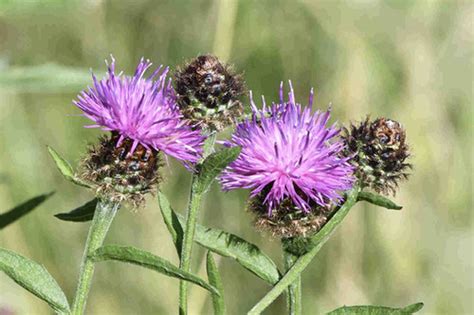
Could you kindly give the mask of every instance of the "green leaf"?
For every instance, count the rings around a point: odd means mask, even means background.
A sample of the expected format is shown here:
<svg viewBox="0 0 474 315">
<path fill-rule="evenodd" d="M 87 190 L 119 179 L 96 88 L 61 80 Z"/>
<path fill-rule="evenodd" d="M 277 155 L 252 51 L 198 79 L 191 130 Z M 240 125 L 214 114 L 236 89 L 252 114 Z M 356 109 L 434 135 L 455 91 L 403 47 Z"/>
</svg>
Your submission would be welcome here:
<svg viewBox="0 0 474 315">
<path fill-rule="evenodd" d="M 50 63 L 41 65 L 22 67 L 10 67 L 0 73 L 0 89 L 24 92 L 46 93 L 69 92 L 75 92 L 80 89 L 91 83 L 91 72 L 85 69 L 68 67 Z"/>
<path fill-rule="evenodd" d="M 160 191 L 158 191 L 158 201 L 163 219 L 169 231 L 176 249 L 177 251 L 178 257 L 180 257 L 182 248 L 183 238 L 184 233 L 183 228 L 178 218 L 175 213 L 171 207 L 169 202 L 165 195 Z"/>
<path fill-rule="evenodd" d="M 366 201 L 375 205 L 389 209 L 394 210 L 401 210 L 402 206 L 397 205 L 396 203 L 385 197 L 380 195 L 369 192 L 365 192 L 363 191 L 359 193 L 358 197 L 358 201 Z"/>
<path fill-rule="evenodd" d="M 232 147 L 230 148 L 225 148 L 219 151 L 209 155 L 199 166 L 199 174 L 198 179 L 199 183 L 197 187 L 198 187 L 198 193 L 203 193 L 207 191 L 215 178 L 219 175 L 224 168 L 238 157 L 241 149 L 240 147 Z"/>
<path fill-rule="evenodd" d="M 59 219 L 64 221 L 79 222 L 84 222 L 91 221 L 93 217 L 96 207 L 98 201 L 96 198 L 91 200 L 83 205 L 69 212 L 55 214 L 55 217 Z"/>
<path fill-rule="evenodd" d="M 374 306 L 370 305 L 366 306 L 344 306 L 328 313 L 328 315 L 349 315 L 347 314 L 356 315 L 384 315 L 388 314 L 393 315 L 406 315 L 415 313 L 423 308 L 424 304 L 422 303 L 416 303 L 403 308 L 393 308 L 382 306 Z"/>
<path fill-rule="evenodd" d="M 43 266 L 31 260 L 11 251 L 0 248 L 0 270 L 21 286 L 30 292 L 46 302 L 55 310 L 59 312 L 69 313 L 69 304 L 62 290 L 54 279 Z"/>
<path fill-rule="evenodd" d="M 223 286 L 221 278 L 216 264 L 212 255 L 211 251 L 208 251 L 207 256 L 207 265 L 206 263 L 207 270 L 208 280 L 210 284 L 217 288 L 220 294 L 220 296 L 213 294 L 212 297 L 214 312 L 217 315 L 221 315 L 225 314 L 225 306 L 223 294 Z"/>
<path fill-rule="evenodd" d="M 195 234 L 194 241 L 200 245 L 222 256 L 232 258 L 244 267 L 262 279 L 272 284 L 278 282 L 280 275 L 276 264 L 255 245 L 233 234 L 225 232 L 221 230 L 207 227 L 197 224 Z M 181 247 L 183 234 L 183 226 L 185 226 L 185 218 L 178 214 L 170 207 L 169 203 L 164 194 L 159 193 L 159 201 L 162 214 L 165 222 L 171 234 L 179 255 Z"/>
<path fill-rule="evenodd" d="M 255 245 L 233 234 L 217 229 L 202 226 L 198 224 L 196 227 L 195 241 L 202 246 L 222 256 L 235 259 L 239 264 L 270 284 L 274 284 L 279 281 L 280 275 L 276 264 Z M 179 217 L 182 225 L 185 223 L 184 218 Z"/>
<path fill-rule="evenodd" d="M 68 161 L 67 161 L 59 155 L 59 153 L 52 148 L 53 147 L 47 146 L 49 152 L 54 161 L 55 162 L 58 169 L 65 178 L 65 179 L 74 183 L 80 186 L 91 188 L 91 185 L 78 178 L 75 176 L 73 168 L 71 166 Z"/>
<path fill-rule="evenodd" d="M 43 194 L 35 197 L 25 202 L 6 212 L 7 213 L 0 214 L 0 230 L 24 216 L 33 210 L 45 201 L 55 193 L 53 192 L 45 194 Z"/>
<path fill-rule="evenodd" d="M 198 285 L 215 294 L 220 294 L 214 286 L 210 285 L 200 278 L 190 273 L 181 270 L 170 262 L 150 253 L 133 247 L 128 246 L 108 245 L 109 246 L 104 246 L 96 250 L 90 257 L 94 262 L 98 262 L 110 260 L 114 260 L 134 264 L 153 270 L 165 275 L 187 281 Z"/>
</svg>

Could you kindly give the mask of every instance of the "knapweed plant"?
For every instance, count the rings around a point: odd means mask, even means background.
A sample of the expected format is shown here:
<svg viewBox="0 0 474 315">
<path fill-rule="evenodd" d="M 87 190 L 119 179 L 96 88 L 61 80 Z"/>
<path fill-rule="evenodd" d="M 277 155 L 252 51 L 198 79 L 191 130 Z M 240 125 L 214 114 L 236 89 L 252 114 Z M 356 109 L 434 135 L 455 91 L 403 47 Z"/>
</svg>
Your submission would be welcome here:
<svg viewBox="0 0 474 315">
<path fill-rule="evenodd" d="M 405 132 L 401 124 L 385 117 L 375 119 L 365 118 L 361 122 L 345 127 L 330 123 L 331 111 L 314 109 L 314 93 L 311 89 L 307 105 L 297 102 L 291 81 L 286 88 L 281 82 L 278 100 L 267 105 L 264 98 L 260 107 L 256 105 L 250 92 L 249 105 L 241 97 L 247 94 L 243 76 L 214 56 L 203 54 L 175 70 L 173 81 L 168 68 L 160 67 L 154 69 L 150 61 L 142 59 L 131 76 L 115 72 L 116 62 L 111 57 L 105 79 L 97 79 L 93 74 L 91 85 L 79 94 L 74 103 L 92 123 L 85 128 L 100 128 L 105 134 L 87 148 L 76 170 L 52 148 L 48 149 L 62 175 L 69 181 L 92 191 L 94 199 L 68 213 L 56 214 L 57 219 L 75 222 L 91 222 L 85 245 L 75 296 L 69 301 L 58 284 L 41 265 L 9 250 L 0 249 L 0 269 L 20 285 L 48 303 L 55 312 L 62 314 L 84 314 L 96 263 L 112 260 L 134 264 L 179 279 L 179 314 L 188 314 L 188 283 L 205 288 L 211 296 L 215 314 L 226 314 L 222 279 L 212 256 L 219 255 L 236 260 L 239 264 L 270 285 L 269 289 L 247 314 L 259 314 L 284 292 L 287 297 L 288 314 L 303 314 L 301 277 L 306 268 L 355 204 L 362 200 L 384 208 L 399 210 L 400 206 L 381 195 L 395 194 L 401 180 L 407 179 L 411 168 Z M 254 214 L 254 225 L 263 235 L 280 241 L 283 259 L 282 269 L 256 246 L 233 234 L 199 224 L 197 220 L 200 211 L 215 211 L 215 209 L 201 209 L 202 200 L 213 181 L 219 182 L 223 190 L 248 189 L 247 210 Z M 154 195 L 181 262 L 176 266 L 160 256 L 131 246 L 104 245 L 108 230 L 123 204 L 130 208 L 141 208 L 148 194 Z M 161 170 L 169 156 L 182 163 L 192 178 L 186 215 L 182 216 L 174 211 L 167 198 L 159 189 L 162 182 Z M 401 309 L 381 306 L 344 306 L 328 314 L 411 314 L 422 308 L 422 302 Z M 0 216 L 0 229 L 12 223 L 46 200 L 52 194 L 46 194 L 32 199 Z M 192 249 L 196 244 L 206 248 L 207 281 L 191 272 Z M 217 134 L 230 127 L 234 131 L 228 139 L 216 142 Z"/>
</svg>

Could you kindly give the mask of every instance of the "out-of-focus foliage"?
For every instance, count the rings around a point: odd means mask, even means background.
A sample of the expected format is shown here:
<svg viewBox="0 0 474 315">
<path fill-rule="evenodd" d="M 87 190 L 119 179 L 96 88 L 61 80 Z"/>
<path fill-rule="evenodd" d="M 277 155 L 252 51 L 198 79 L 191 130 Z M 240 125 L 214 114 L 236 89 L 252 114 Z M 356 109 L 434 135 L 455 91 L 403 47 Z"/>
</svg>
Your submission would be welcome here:
<svg viewBox="0 0 474 315">
<path fill-rule="evenodd" d="M 76 208 L 92 198 L 89 192 L 64 180 L 49 157 L 46 144 L 63 153 L 65 159 L 77 162 L 85 151 L 87 142 L 95 142 L 100 132 L 82 128 L 86 121 L 70 101 L 87 83 L 83 76 L 91 67 L 100 78 L 106 70 L 103 60 L 113 53 L 120 69 L 130 72 L 142 56 L 173 67 L 200 53 L 214 53 L 235 64 L 237 70 L 244 71 L 247 85 L 256 95 L 265 94 L 268 103 L 277 99 L 279 81 L 292 79 L 298 101 L 306 102 L 310 86 L 315 86 L 318 107 L 324 109 L 332 101 L 333 117 L 341 123 L 363 119 L 368 112 L 374 117 L 387 116 L 403 123 L 413 154 L 414 173 L 393 200 L 404 207 L 402 211 L 380 211 L 368 203 L 358 203 L 303 276 L 305 313 L 312 314 L 332 310 L 342 305 L 406 305 L 412 301 L 426 302 L 421 314 L 473 314 L 472 154 L 473 116 L 473 4 L 469 1 L 434 0 L 334 1 L 249 0 L 237 1 L 130 1 L 2 1 L 0 7 L 0 209 L 9 209 L 41 191 L 57 190 L 55 197 L 21 220 L 0 231 L 0 247 L 8 248 L 43 264 L 69 296 L 73 295 L 88 224 L 58 221 L 53 214 Z M 88 308 L 90 314 L 172 314 L 177 312 L 178 282 L 140 268 L 128 273 L 130 265 L 106 263 L 98 265 Z M 177 264 L 176 250 L 161 217 L 156 198 L 150 198 L 146 208 L 133 212 L 121 209 L 107 239 L 107 243 L 128 244 L 156 253 Z M 245 212 L 246 192 L 222 193 L 214 183 L 206 199 L 200 221 L 209 226 L 227 230 L 256 244 L 281 265 L 279 244 L 254 230 L 250 213 Z M 269 289 L 269 285 L 230 259 L 217 259 L 223 280 L 228 314 L 241 314 L 249 310 Z M 0 313 L 5 310 L 20 314 L 49 314 L 48 306 L 32 296 L 4 275 L 0 275 Z M 178 162 L 169 161 L 161 188 L 169 196 L 172 207 L 182 213 L 187 201 L 190 176 Z M 193 314 L 208 314 L 213 311 L 210 295 L 204 290 L 191 286 L 190 309 Z M 201 278 L 206 278 L 205 251 L 196 246 L 193 269 Z M 15 68 L 25 70 L 33 66 L 37 74 L 13 89 Z M 38 70 L 48 64 L 61 66 L 59 75 L 38 80 Z M 267 310 L 268 314 L 282 314 L 286 303 L 282 297 Z M 63 69 L 78 69 L 65 80 Z"/>
</svg>

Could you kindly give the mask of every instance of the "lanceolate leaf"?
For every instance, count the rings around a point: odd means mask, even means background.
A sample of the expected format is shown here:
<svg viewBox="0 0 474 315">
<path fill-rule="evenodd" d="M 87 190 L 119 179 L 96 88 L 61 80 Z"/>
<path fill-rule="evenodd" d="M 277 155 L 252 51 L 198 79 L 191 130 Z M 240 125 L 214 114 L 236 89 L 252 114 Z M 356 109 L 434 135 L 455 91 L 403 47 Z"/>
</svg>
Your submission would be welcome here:
<svg viewBox="0 0 474 315">
<path fill-rule="evenodd" d="M 358 201 L 366 201 L 375 205 L 389 209 L 394 210 L 401 210 L 402 206 L 397 205 L 396 203 L 385 197 L 380 195 L 369 192 L 361 191 L 358 196 Z"/>
<path fill-rule="evenodd" d="M 207 227 L 197 224 L 195 234 L 195 242 L 208 249 L 222 256 L 232 258 L 244 267 L 259 277 L 271 284 L 278 282 L 280 275 L 276 264 L 255 245 L 233 234 L 225 232 L 221 230 Z M 164 194 L 160 193 L 159 198 L 160 206 L 163 217 L 178 250 L 178 256 L 180 252 L 181 243 L 185 221 L 184 217 L 174 212 Z"/>
<path fill-rule="evenodd" d="M 180 223 L 178 218 L 171 207 L 168 200 L 164 194 L 160 190 L 158 193 L 158 201 L 163 219 L 171 235 L 172 239 L 177 251 L 178 257 L 181 255 L 182 244 L 183 240 L 183 228 Z"/>
<path fill-rule="evenodd" d="M 199 167 L 199 192 L 204 192 L 208 190 L 213 181 L 221 172 L 226 166 L 237 158 L 240 152 L 240 147 L 233 147 L 229 148 L 225 148 L 208 156 L 202 163 Z"/>
<path fill-rule="evenodd" d="M 215 294 L 219 294 L 218 290 L 204 281 L 204 280 L 190 273 L 183 271 L 168 261 L 162 258 L 150 253 L 133 247 L 127 246 L 108 245 L 100 248 L 93 253 L 91 259 L 96 262 L 111 260 L 114 260 L 129 263 L 141 266 L 158 272 L 165 275 L 187 281 L 198 285 Z"/>
<path fill-rule="evenodd" d="M 94 199 L 77 208 L 69 212 L 55 214 L 55 217 L 59 219 L 64 221 L 79 222 L 86 222 L 92 220 L 96 207 L 98 200 Z"/>
<path fill-rule="evenodd" d="M 48 150 L 51 156 L 56 164 L 57 167 L 61 173 L 67 180 L 72 182 L 80 186 L 86 187 L 90 188 L 91 186 L 87 183 L 83 181 L 75 176 L 73 168 L 71 166 L 68 161 L 67 161 L 56 152 L 53 148 L 48 146 Z"/>
<path fill-rule="evenodd" d="M 271 284 L 275 284 L 279 281 L 280 275 L 277 267 L 274 262 L 255 245 L 250 243 L 243 239 L 233 234 L 225 232 L 221 230 L 197 225 L 196 228 L 195 241 L 202 246 L 222 256 L 233 258 L 244 267 L 259 277 Z M 180 217 L 181 223 L 184 224 L 184 218 Z"/>
<path fill-rule="evenodd" d="M 0 89 L 4 89 L 16 91 L 27 92 L 45 93 L 66 92 L 66 91 L 75 92 L 90 83 L 91 74 L 89 70 L 85 69 L 68 67 L 50 63 L 35 66 L 21 67 L 11 67 L 0 73 Z"/>
<path fill-rule="evenodd" d="M 374 306 L 370 305 L 366 306 L 345 306 L 332 311 L 326 314 L 331 315 L 406 315 L 415 313 L 423 308 L 424 304 L 422 303 L 416 303 L 403 308 L 395 308 L 380 306 Z"/>
<path fill-rule="evenodd" d="M 45 201 L 55 193 L 51 191 L 51 193 L 40 195 L 31 199 L 0 215 L 0 230 L 24 216 L 33 210 Z"/>
<path fill-rule="evenodd" d="M 214 312 L 215 315 L 225 315 L 225 306 L 223 294 L 223 286 L 219 271 L 213 257 L 211 252 L 208 250 L 207 257 L 207 261 L 206 265 L 208 278 L 209 283 L 218 289 L 220 296 L 213 294 L 212 297 Z"/>
<path fill-rule="evenodd" d="M 11 251 L 0 248 L 0 270 L 21 286 L 41 299 L 45 301 L 55 310 L 60 313 L 69 313 L 69 305 L 63 292 L 57 283 L 43 266 L 31 260 Z"/>
</svg>

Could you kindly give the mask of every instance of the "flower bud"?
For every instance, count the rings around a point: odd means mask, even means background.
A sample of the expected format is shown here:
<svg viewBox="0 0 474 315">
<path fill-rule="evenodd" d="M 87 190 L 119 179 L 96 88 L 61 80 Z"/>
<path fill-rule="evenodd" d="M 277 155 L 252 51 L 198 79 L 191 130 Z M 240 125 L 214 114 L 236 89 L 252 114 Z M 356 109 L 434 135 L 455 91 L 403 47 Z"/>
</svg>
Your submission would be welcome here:
<svg viewBox="0 0 474 315">
<path fill-rule="evenodd" d="M 347 128 L 343 137 L 346 143 L 346 149 L 344 153 L 347 156 L 354 155 L 350 162 L 357 168 L 356 174 L 362 185 L 367 186 L 379 193 L 387 194 L 391 193 L 395 195 L 398 182 L 402 179 L 407 179 L 409 175 L 407 172 L 412 166 L 405 161 L 410 155 L 408 147 L 406 143 L 406 134 L 400 123 L 386 118 L 379 118 L 373 121 L 368 118 L 357 125 L 352 124 L 349 131 Z"/>
<path fill-rule="evenodd" d="M 118 144 L 119 136 L 116 132 L 109 137 L 102 137 L 99 144 L 90 146 L 88 155 L 83 160 L 80 166 L 80 173 L 82 178 L 94 184 L 98 195 L 106 197 L 111 200 L 118 201 L 129 201 L 134 207 L 138 207 L 143 200 L 146 193 L 155 191 L 155 187 L 159 180 L 158 167 L 161 163 L 158 151 L 146 148 L 139 143 L 132 153 L 133 140 L 126 138 Z"/>
<path fill-rule="evenodd" d="M 202 128 L 210 130 L 221 130 L 233 123 L 236 118 L 240 117 L 243 113 L 243 105 L 237 98 L 244 93 L 244 86 L 242 76 L 234 73 L 231 67 L 221 63 L 217 57 L 210 55 L 202 55 L 192 60 L 178 71 L 175 75 L 175 85 L 178 98 L 178 104 L 184 116 L 193 123 L 201 126 Z"/>
</svg>

